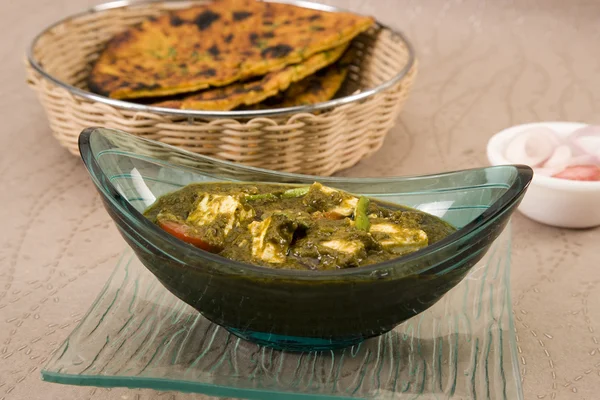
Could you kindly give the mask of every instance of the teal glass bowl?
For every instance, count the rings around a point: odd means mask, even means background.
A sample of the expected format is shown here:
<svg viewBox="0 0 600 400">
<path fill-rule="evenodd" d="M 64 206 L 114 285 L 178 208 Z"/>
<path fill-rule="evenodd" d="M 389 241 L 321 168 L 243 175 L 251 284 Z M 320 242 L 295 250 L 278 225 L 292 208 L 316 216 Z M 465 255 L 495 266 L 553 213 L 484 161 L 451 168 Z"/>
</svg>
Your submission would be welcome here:
<svg viewBox="0 0 600 400">
<path fill-rule="evenodd" d="M 459 282 L 484 255 L 503 229 L 522 198 L 532 178 L 532 170 L 525 166 L 501 166 L 414 177 L 382 178 L 325 178 L 277 172 L 239 165 L 202 156 L 115 130 L 89 127 L 80 134 L 79 145 L 82 158 L 102 198 L 105 207 L 121 233 L 141 261 L 170 292 L 199 311 L 208 319 L 244 339 L 279 349 L 294 351 L 322 350 L 346 347 L 386 332 L 430 307 Z M 316 181 L 332 187 L 388 202 L 410 206 L 437 216 L 456 226 L 459 230 L 443 240 L 407 256 L 370 266 L 333 271 L 313 271 L 279 270 L 233 261 L 191 246 L 171 236 L 146 219 L 141 213 L 159 197 L 193 182 L 232 181 L 306 184 Z"/>
</svg>

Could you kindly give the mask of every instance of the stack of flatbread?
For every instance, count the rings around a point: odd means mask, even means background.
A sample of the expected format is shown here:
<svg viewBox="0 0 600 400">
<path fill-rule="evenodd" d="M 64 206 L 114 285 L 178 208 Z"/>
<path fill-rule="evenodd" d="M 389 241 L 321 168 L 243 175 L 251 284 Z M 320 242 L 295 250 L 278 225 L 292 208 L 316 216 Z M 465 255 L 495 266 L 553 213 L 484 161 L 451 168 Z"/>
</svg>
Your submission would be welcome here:
<svg viewBox="0 0 600 400">
<path fill-rule="evenodd" d="M 193 110 L 228 110 L 247 108 L 285 107 L 318 103 L 332 98 L 342 85 L 352 56 L 348 48 L 352 39 L 373 25 L 373 18 L 338 12 L 327 12 L 284 4 L 250 0 L 220 0 L 209 4 L 171 12 L 147 20 L 115 36 L 107 45 L 94 65 L 89 78 L 89 86 L 92 91 L 112 98 L 143 102 L 164 107 Z"/>
</svg>

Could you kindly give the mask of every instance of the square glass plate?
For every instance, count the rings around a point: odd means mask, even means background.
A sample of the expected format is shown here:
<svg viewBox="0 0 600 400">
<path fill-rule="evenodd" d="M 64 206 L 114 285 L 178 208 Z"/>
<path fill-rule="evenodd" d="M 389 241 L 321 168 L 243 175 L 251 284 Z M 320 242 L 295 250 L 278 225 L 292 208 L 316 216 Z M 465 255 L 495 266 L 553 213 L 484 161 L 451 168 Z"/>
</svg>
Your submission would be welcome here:
<svg viewBox="0 0 600 400">
<path fill-rule="evenodd" d="M 304 397 L 314 399 L 364 398 L 375 399 L 466 399 L 509 400 L 522 399 L 511 308 L 509 283 L 510 263 L 510 227 L 493 244 L 489 252 L 471 271 L 466 278 L 431 308 L 386 334 L 345 350 L 302 353 L 280 352 L 241 340 L 206 319 L 166 290 L 129 249 L 124 253 L 109 280 L 86 315 L 42 371 L 43 380 L 65 384 L 116 387 L 148 388 L 202 393 L 217 396 L 257 399 L 294 399 Z"/>
</svg>

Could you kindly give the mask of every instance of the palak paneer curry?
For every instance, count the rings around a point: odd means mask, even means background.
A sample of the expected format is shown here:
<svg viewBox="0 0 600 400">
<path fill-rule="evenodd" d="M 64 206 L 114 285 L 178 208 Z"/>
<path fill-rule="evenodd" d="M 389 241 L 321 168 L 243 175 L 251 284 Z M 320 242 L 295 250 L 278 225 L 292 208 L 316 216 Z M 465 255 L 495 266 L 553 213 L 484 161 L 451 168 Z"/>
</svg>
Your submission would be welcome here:
<svg viewBox="0 0 600 400">
<path fill-rule="evenodd" d="M 273 268 L 327 270 L 359 267 L 392 259 L 411 253 L 436 242 L 452 233 L 457 229 L 435 216 L 403 206 L 389 205 L 315 183 L 304 187 L 270 184 L 196 183 L 161 197 L 145 211 L 145 216 L 168 233 L 192 245 L 230 259 Z"/>
</svg>

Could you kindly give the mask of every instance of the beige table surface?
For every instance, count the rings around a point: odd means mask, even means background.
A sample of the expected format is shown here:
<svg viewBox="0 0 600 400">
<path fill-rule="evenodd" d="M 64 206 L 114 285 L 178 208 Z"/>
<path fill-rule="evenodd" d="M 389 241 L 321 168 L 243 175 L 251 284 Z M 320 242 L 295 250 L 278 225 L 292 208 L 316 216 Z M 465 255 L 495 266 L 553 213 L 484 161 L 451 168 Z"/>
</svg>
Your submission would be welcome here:
<svg viewBox="0 0 600 400">
<path fill-rule="evenodd" d="M 494 132 L 513 124 L 541 120 L 564 120 L 600 123 L 600 1 L 530 0 L 354 0 L 329 2 L 372 14 L 388 24 L 401 28 L 415 44 L 422 64 L 416 87 L 401 117 L 379 154 L 343 173 L 358 176 L 416 174 L 486 165 L 485 143 Z M 64 386 L 40 382 L 40 368 L 81 318 L 106 280 L 125 245 L 102 208 L 80 161 L 58 146 L 52 137 L 41 108 L 25 85 L 22 58 L 25 46 L 37 31 L 57 18 L 93 5 L 94 0 L 2 0 L 0 4 L 0 60 L 0 113 L 2 124 L 0 136 L 0 399 L 188 399 L 202 396 L 154 392 L 149 390 L 101 389 Z M 600 230 L 563 230 L 540 225 L 517 214 L 514 219 L 514 245 L 512 287 L 521 373 L 526 399 L 600 399 L 600 256 Z"/>
</svg>

